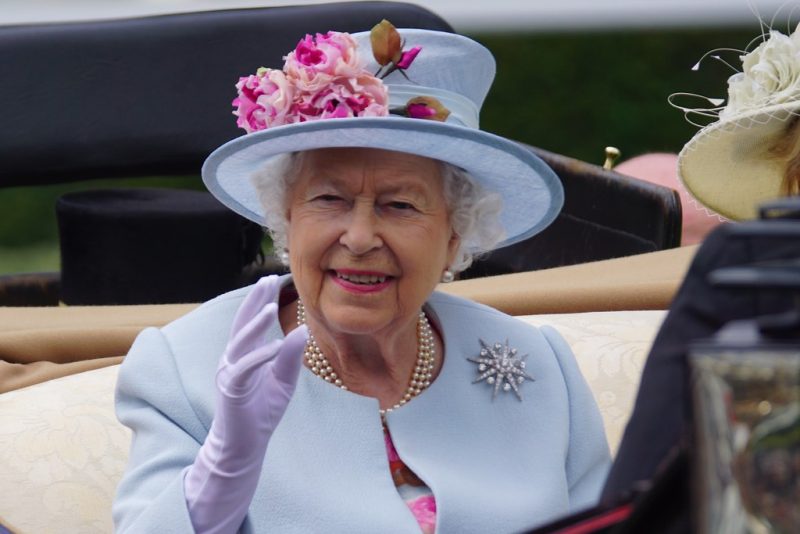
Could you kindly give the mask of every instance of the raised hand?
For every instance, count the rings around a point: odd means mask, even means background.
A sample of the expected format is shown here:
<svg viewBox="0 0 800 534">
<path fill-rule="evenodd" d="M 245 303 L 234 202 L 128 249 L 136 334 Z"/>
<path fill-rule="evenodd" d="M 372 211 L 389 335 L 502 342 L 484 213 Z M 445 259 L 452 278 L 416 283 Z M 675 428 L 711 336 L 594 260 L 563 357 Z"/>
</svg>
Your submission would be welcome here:
<svg viewBox="0 0 800 534">
<path fill-rule="evenodd" d="M 243 520 L 255 491 L 269 439 L 284 413 L 294 391 L 302 360 L 302 352 L 308 336 L 305 324 L 290 332 L 283 340 L 266 341 L 266 333 L 278 318 L 279 277 L 270 275 L 257 282 L 240 307 L 233 321 L 231 335 L 217 372 L 216 382 L 218 390 L 215 415 L 208 435 L 194 463 L 187 471 L 184 482 L 187 505 L 196 532 L 236 532 Z"/>
<path fill-rule="evenodd" d="M 284 340 L 265 341 L 265 333 L 277 319 L 279 286 L 279 277 L 269 276 L 259 280 L 240 307 L 234 319 L 230 338 L 217 373 L 217 386 L 221 395 L 233 398 L 246 397 L 254 392 L 264 380 L 274 380 L 276 385 L 290 397 L 293 391 L 302 360 L 299 356 L 293 357 L 301 353 L 307 338 L 307 329 L 304 325 L 290 332 Z"/>
</svg>

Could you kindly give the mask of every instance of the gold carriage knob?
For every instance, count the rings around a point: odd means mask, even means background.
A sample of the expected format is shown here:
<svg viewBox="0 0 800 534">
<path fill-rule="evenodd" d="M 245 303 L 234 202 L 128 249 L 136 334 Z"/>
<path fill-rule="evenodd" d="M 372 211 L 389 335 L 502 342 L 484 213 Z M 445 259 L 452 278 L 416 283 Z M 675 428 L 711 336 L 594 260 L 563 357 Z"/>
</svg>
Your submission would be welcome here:
<svg viewBox="0 0 800 534">
<path fill-rule="evenodd" d="M 603 168 L 610 171 L 613 167 L 615 162 L 619 157 L 621 153 L 619 149 L 610 145 L 605 148 L 605 160 L 603 164 Z"/>
</svg>

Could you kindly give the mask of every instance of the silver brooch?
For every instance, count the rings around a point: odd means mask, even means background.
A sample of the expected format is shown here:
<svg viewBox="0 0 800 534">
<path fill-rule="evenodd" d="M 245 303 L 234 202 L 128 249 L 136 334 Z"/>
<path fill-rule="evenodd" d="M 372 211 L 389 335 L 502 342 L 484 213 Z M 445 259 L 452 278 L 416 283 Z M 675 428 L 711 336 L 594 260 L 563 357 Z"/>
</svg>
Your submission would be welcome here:
<svg viewBox="0 0 800 534">
<path fill-rule="evenodd" d="M 467 358 L 468 361 L 478 364 L 478 378 L 472 382 L 477 383 L 485 380 L 489 384 L 494 386 L 492 398 L 494 399 L 500 390 L 507 392 L 512 389 L 521 402 L 522 399 L 518 388 L 526 379 L 534 382 L 534 378 L 525 372 L 525 359 L 529 355 L 518 356 L 516 348 L 510 348 L 507 339 L 505 345 L 496 342 L 491 346 L 479 339 L 482 347 L 478 358 Z"/>
</svg>

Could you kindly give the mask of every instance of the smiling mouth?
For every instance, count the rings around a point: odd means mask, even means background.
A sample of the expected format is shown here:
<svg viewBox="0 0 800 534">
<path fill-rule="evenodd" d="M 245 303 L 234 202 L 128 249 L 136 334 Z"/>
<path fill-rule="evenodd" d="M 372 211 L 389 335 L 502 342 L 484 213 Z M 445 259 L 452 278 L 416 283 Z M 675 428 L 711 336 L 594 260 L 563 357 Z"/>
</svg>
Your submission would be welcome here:
<svg viewBox="0 0 800 534">
<path fill-rule="evenodd" d="M 334 271 L 335 275 L 338 279 L 344 280 L 351 283 L 361 285 L 372 285 L 381 284 L 391 277 L 385 275 L 365 274 L 359 274 L 345 273 Z"/>
</svg>

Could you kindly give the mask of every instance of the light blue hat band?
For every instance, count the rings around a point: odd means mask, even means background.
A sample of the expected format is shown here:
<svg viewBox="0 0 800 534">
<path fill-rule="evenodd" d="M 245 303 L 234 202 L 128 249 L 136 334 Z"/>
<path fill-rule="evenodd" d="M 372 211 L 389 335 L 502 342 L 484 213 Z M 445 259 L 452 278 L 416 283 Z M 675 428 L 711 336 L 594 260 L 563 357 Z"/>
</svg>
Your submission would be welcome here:
<svg viewBox="0 0 800 534">
<path fill-rule="evenodd" d="M 415 85 L 406 85 L 386 84 L 389 95 L 389 108 L 404 107 L 410 99 L 423 96 L 436 98 L 451 113 L 446 122 L 456 122 L 470 128 L 479 129 L 479 109 L 472 100 L 458 93 L 438 88 Z"/>
</svg>

